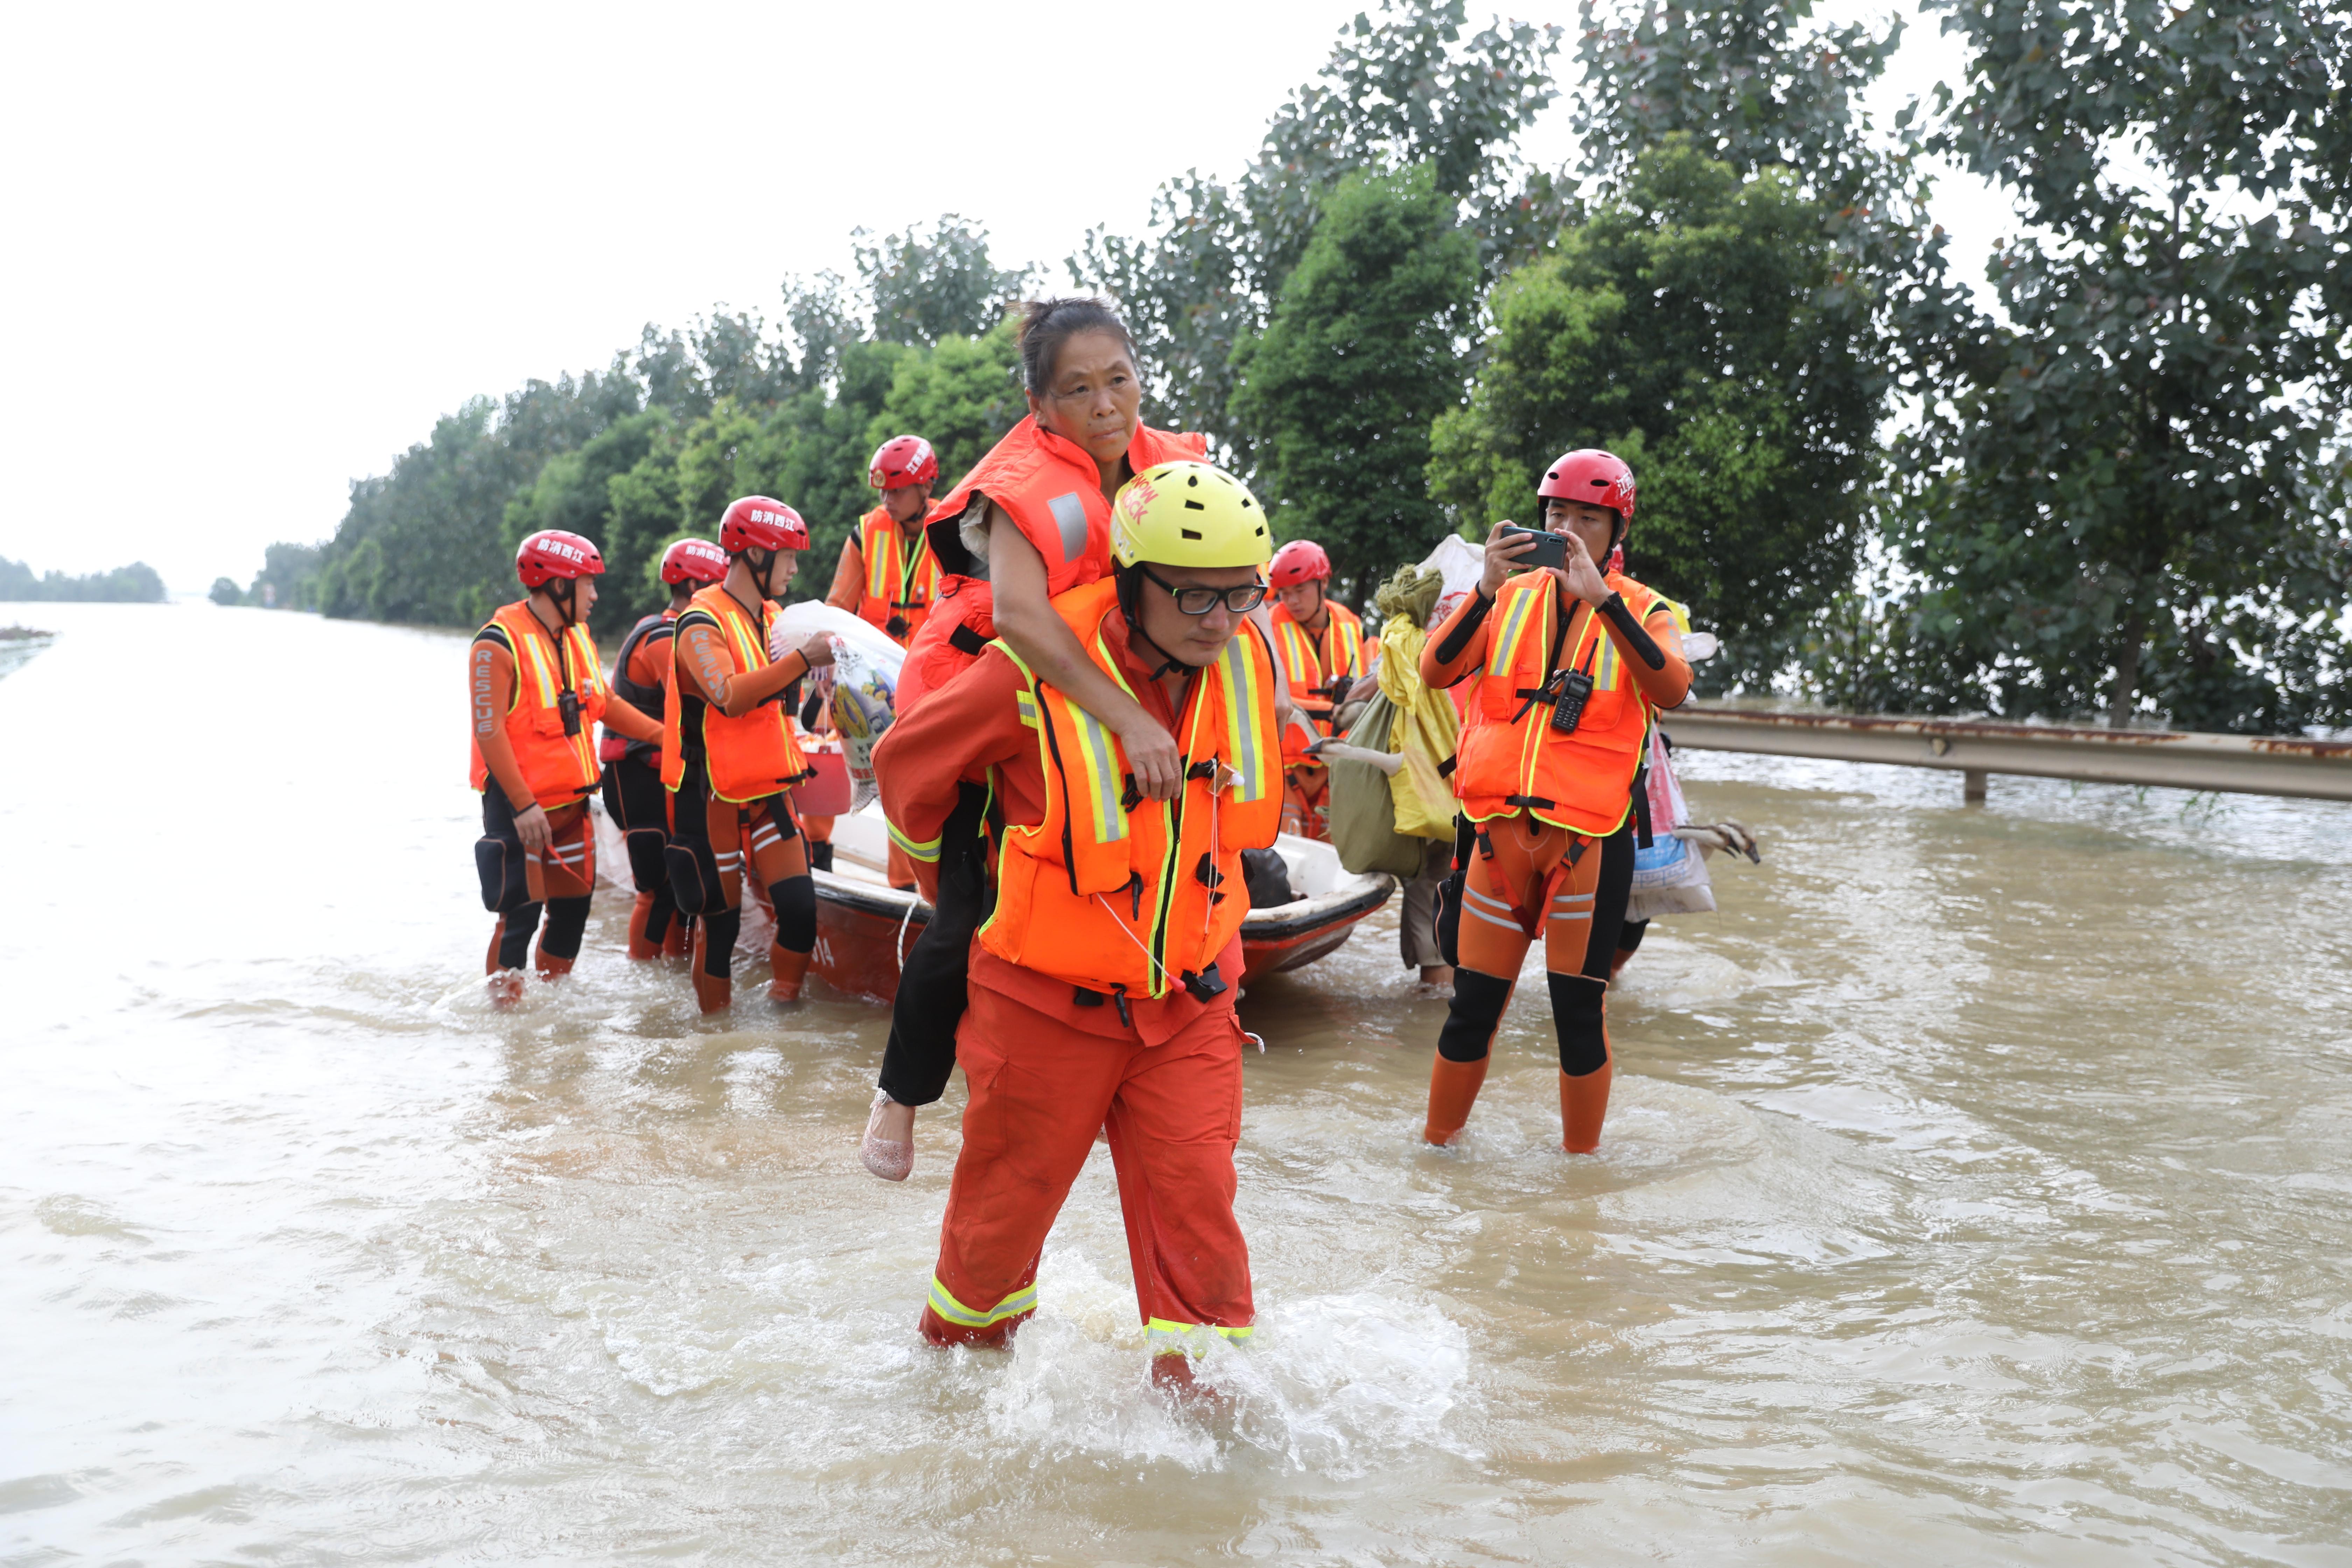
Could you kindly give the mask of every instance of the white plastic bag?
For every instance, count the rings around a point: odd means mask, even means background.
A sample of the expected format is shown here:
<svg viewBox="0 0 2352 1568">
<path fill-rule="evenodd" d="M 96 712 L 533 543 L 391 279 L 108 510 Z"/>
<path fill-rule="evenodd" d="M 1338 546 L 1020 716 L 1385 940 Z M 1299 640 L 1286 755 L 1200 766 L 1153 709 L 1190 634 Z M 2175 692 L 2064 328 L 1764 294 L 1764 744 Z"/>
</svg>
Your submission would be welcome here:
<svg viewBox="0 0 2352 1568">
<path fill-rule="evenodd" d="M 835 654 L 830 712 L 852 783 L 854 814 L 871 803 L 878 793 L 871 759 L 875 746 L 895 720 L 895 693 L 906 652 L 898 643 L 863 619 L 835 606 L 810 602 L 792 605 L 779 616 L 771 631 L 771 656 L 779 657 L 782 649 L 804 644 L 810 637 L 821 632 L 833 635 Z"/>
</svg>

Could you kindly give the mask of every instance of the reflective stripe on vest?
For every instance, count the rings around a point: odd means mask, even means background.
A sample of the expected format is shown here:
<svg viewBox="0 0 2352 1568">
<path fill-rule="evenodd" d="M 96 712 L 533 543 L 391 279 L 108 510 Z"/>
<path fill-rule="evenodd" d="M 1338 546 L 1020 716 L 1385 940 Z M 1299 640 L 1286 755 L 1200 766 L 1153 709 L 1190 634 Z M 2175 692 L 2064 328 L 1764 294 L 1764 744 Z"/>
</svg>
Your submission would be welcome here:
<svg viewBox="0 0 2352 1568">
<path fill-rule="evenodd" d="M 666 717 L 666 734 L 677 734 L 678 746 L 665 748 L 663 778 L 673 791 L 683 784 L 686 751 L 700 750 L 710 792 L 738 805 L 772 796 L 808 777 L 811 771 L 792 731 L 791 717 L 781 699 L 762 702 L 749 712 L 731 719 L 709 701 L 696 700 L 700 733 L 697 749 L 682 732 L 687 703 L 681 699 Z M 735 677 L 746 676 L 767 666 L 763 613 L 756 622 L 721 584 L 698 590 L 678 625 L 698 615 L 719 629 Z M 671 697 L 680 697 L 676 685 L 683 655 L 673 650 Z"/>
<path fill-rule="evenodd" d="M 859 543 L 866 568 L 865 590 L 858 614 L 871 624 L 886 628 L 892 614 L 902 613 L 910 624 L 919 624 L 937 593 L 940 570 L 925 534 L 919 531 L 912 563 L 905 560 L 904 535 L 884 508 L 877 508 L 861 520 Z"/>
<path fill-rule="evenodd" d="M 1553 658 L 1560 597 L 1547 572 L 1529 572 L 1508 580 L 1497 596 L 1486 664 L 1479 677 L 1461 739 L 1454 783 L 1466 815 L 1477 821 L 1527 811 L 1538 819 L 1582 834 L 1605 836 L 1622 826 L 1631 807 L 1631 784 L 1640 764 L 1653 712 L 1601 620 L 1578 602 L 1570 608 L 1575 629 Z M 1576 730 L 1565 735 L 1551 730 L 1552 700 L 1528 695 L 1547 688 L 1554 669 L 1582 670 L 1594 681 Z M 1608 579 L 1640 621 L 1669 603 L 1632 579 L 1614 574 Z"/>
<path fill-rule="evenodd" d="M 1245 622 L 1217 661 L 1192 677 L 1174 726 L 1186 773 L 1180 802 L 1148 801 L 1132 795 L 1123 747 L 1112 731 L 1038 677 L 1001 642 L 995 645 L 1020 669 L 1032 699 L 1046 798 L 1043 821 L 1007 829 L 1000 858 L 998 906 L 980 934 L 982 943 L 1002 959 L 1091 990 L 1160 997 L 1213 962 L 1236 934 L 1247 907 L 1239 851 L 1274 843 L 1281 805 L 1274 729 L 1272 655 L 1264 639 Z M 1056 598 L 1054 605 L 1099 668 L 1134 695 L 1104 627 L 1116 610 L 1116 585 L 1105 579 Z"/>
</svg>

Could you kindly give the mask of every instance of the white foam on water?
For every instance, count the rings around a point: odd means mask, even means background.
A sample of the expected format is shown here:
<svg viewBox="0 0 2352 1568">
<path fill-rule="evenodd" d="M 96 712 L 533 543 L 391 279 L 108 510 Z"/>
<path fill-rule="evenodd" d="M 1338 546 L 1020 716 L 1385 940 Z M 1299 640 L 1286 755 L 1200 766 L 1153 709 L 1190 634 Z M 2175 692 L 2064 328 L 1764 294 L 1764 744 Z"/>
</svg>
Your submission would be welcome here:
<svg viewBox="0 0 2352 1568">
<path fill-rule="evenodd" d="M 983 1414 L 992 1436 L 1064 1456 L 1170 1463 L 1198 1472 L 1255 1462 L 1332 1478 L 1355 1478 L 1434 1448 L 1466 1455 L 1448 1423 L 1472 1396 L 1467 1333 L 1435 1307 L 1373 1293 L 1334 1294 L 1282 1303 L 1263 1313 L 1249 1341 L 1216 1343 L 1196 1363 L 1196 1380 L 1215 1389 L 1218 1402 L 1180 1401 L 1150 1384 L 1143 1336 L 1129 1288 L 1107 1279 L 1078 1248 L 1049 1247 L 1040 1273 L 1040 1312 L 1021 1329 L 1000 1378 L 982 1398 Z"/>
</svg>

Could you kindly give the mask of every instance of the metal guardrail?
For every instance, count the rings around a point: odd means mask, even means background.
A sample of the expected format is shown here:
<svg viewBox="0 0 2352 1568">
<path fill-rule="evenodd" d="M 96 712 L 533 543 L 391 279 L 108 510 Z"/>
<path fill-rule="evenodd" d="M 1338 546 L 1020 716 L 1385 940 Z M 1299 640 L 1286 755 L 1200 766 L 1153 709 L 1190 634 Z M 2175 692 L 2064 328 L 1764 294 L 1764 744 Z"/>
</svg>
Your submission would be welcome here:
<svg viewBox="0 0 2352 1568">
<path fill-rule="evenodd" d="M 1689 704 L 1662 716 L 1662 724 L 1677 748 L 1728 751 L 1934 768 L 1962 773 L 1965 800 L 1982 801 L 1987 774 L 2002 773 L 2201 791 L 2352 801 L 2352 742 L 2157 731 L 2072 728 L 1985 721 L 1779 712 Z"/>
</svg>

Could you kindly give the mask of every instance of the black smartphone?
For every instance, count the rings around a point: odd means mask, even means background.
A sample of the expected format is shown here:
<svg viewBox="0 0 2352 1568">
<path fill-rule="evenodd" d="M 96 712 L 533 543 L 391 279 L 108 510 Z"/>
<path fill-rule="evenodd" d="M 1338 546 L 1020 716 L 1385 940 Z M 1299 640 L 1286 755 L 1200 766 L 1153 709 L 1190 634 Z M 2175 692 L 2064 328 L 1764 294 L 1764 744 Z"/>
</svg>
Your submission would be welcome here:
<svg viewBox="0 0 2352 1568">
<path fill-rule="evenodd" d="M 1505 529 L 1503 537 L 1507 542 L 1521 537 L 1531 538 L 1537 542 L 1535 548 L 1516 557 L 1513 565 L 1519 570 L 1532 570 L 1545 567 L 1565 569 L 1566 537 L 1560 534 L 1543 530 L 1513 525 Z"/>
</svg>

